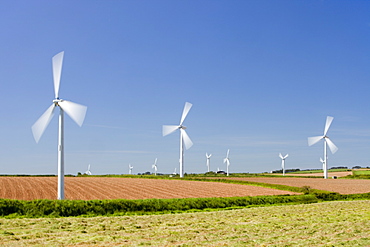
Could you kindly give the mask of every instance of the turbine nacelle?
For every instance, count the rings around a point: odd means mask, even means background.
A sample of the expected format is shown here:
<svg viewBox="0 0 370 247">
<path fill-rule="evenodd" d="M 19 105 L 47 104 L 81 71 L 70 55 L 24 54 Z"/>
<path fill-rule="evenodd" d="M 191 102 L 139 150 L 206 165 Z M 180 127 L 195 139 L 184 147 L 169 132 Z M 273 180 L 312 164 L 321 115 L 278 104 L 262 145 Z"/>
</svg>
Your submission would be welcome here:
<svg viewBox="0 0 370 247">
<path fill-rule="evenodd" d="M 59 106 L 59 103 L 62 102 L 63 102 L 63 100 L 58 98 L 56 99 L 54 99 L 53 102 L 55 106 Z"/>
</svg>

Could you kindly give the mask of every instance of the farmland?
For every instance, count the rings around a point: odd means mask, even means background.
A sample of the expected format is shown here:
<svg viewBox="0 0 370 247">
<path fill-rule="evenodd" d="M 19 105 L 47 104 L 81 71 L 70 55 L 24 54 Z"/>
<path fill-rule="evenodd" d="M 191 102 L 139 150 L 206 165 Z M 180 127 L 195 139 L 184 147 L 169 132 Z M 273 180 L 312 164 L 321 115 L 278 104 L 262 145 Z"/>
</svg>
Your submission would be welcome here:
<svg viewBox="0 0 370 247">
<path fill-rule="evenodd" d="M 172 179 L 157 179 L 110 177 L 65 177 L 66 198 L 74 201 L 57 201 L 53 200 L 29 201 L 36 199 L 55 199 L 57 191 L 57 177 L 7 177 L 0 177 L 0 198 L 27 200 L 20 202 L 1 202 L 4 210 L 17 208 L 24 213 L 2 214 L 8 216 L 0 219 L 0 241 L 3 246 L 42 246 L 46 245 L 57 246 L 89 246 L 93 245 L 106 246 L 136 246 L 140 245 L 163 246 L 289 246 L 312 246 L 325 245 L 366 246 L 370 245 L 370 216 L 368 212 L 370 201 L 366 200 L 317 202 L 322 201 L 314 194 L 291 196 L 301 193 L 243 184 L 195 181 Z M 308 186 L 313 189 L 337 192 L 343 194 L 370 193 L 370 180 L 350 179 L 331 179 L 280 177 L 224 177 L 223 179 L 245 182 L 253 182 L 300 187 Z M 146 206 L 150 215 L 140 215 L 142 210 L 146 211 Z M 223 207 L 234 210 L 211 211 Z M 109 200 L 111 199 L 147 199 L 143 200 Z M 61 217 L 59 216 L 77 215 L 86 217 Z M 127 210 L 133 208 L 132 214 L 127 214 Z M 273 204 L 286 204 L 283 206 L 270 206 Z M 369 195 L 357 198 L 367 199 Z M 163 215 L 155 214 L 162 210 Z M 227 197 L 217 199 L 208 197 Z M 185 198 L 180 200 L 166 198 Z M 121 206 L 128 209 L 120 210 Z M 201 211 L 195 213 L 190 210 Z M 255 207 L 259 205 L 266 207 Z"/>
<path fill-rule="evenodd" d="M 243 181 L 259 182 L 264 183 L 274 184 L 278 184 L 297 187 L 309 186 L 314 189 L 323 190 L 340 193 L 341 194 L 370 193 L 370 180 L 360 179 L 332 179 L 310 178 L 304 178 L 282 177 L 246 177 L 244 178 L 224 178 L 229 179 Z"/>
<path fill-rule="evenodd" d="M 115 177 L 65 177 L 65 191 L 66 199 L 75 200 L 85 200 L 126 199 L 148 199 L 155 198 L 159 199 L 174 198 L 198 198 L 221 197 L 236 197 L 270 195 L 299 194 L 294 192 L 269 188 L 246 185 L 225 183 L 168 179 L 121 178 Z M 313 189 L 329 191 L 343 194 L 370 193 L 370 180 L 360 179 L 332 179 L 310 178 L 276 177 L 223 177 L 223 179 L 238 181 L 246 181 L 271 184 L 277 184 L 302 188 L 300 187 L 308 186 Z M 24 200 L 45 199 L 55 199 L 57 192 L 57 177 L 0 177 L 0 198 Z"/>
<path fill-rule="evenodd" d="M 284 175 L 289 176 L 312 176 L 323 177 L 323 171 L 318 171 L 314 172 L 297 172 L 287 173 Z M 329 169 L 328 175 L 330 178 L 334 176 L 339 177 L 344 177 L 350 175 L 352 175 L 352 171 L 330 171 Z M 281 175 L 280 173 L 279 175 Z"/>
<path fill-rule="evenodd" d="M 370 216 L 368 210 L 370 206 L 370 201 L 350 201 L 338 202 L 251 208 L 227 211 L 139 216 L 78 218 L 74 217 L 62 218 L 45 218 L 29 219 L 25 218 L 9 219 L 0 218 L 0 242 L 5 246 L 89 246 L 93 245 L 106 246 L 137 246 L 141 245 L 160 246 L 370 246 Z"/>
<path fill-rule="evenodd" d="M 267 195 L 298 194 L 293 192 L 247 185 L 230 184 L 211 182 L 176 180 L 129 178 L 99 177 L 65 177 L 65 193 L 66 199 L 74 200 L 135 199 L 143 199 L 158 198 L 162 199 L 169 198 L 196 198 L 219 197 L 237 197 Z M 57 194 L 57 177 L 0 177 L 0 198 L 24 200 L 45 199 L 55 199 Z"/>
</svg>

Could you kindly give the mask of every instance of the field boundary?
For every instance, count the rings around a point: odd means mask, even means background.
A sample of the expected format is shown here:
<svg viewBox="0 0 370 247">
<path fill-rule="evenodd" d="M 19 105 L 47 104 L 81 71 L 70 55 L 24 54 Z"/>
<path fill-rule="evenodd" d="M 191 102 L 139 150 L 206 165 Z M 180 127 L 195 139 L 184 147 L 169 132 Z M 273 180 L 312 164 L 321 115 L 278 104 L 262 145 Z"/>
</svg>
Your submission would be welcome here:
<svg viewBox="0 0 370 247">
<path fill-rule="evenodd" d="M 221 210 L 248 207 L 299 204 L 315 203 L 324 201 L 353 200 L 370 200 L 370 193 L 360 194 L 341 195 L 341 194 L 332 192 L 328 193 L 321 193 L 316 192 L 303 195 L 288 195 L 268 196 L 213 198 L 194 198 L 172 199 L 155 199 L 133 200 L 122 199 L 108 200 L 93 200 L 89 201 L 79 200 L 36 200 L 28 201 L 5 199 L 0 199 L 0 217 L 12 218 L 27 217 L 27 218 L 85 216 L 85 217 L 104 216 L 133 215 L 178 213 L 193 211 L 198 211 Z"/>
</svg>

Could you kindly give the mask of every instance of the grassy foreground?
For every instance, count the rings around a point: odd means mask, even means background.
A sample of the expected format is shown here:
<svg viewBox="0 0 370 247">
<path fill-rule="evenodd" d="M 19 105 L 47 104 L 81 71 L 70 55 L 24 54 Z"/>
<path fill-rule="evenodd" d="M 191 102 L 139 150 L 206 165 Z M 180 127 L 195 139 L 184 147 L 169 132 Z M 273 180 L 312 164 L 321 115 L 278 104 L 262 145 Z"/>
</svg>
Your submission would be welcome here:
<svg viewBox="0 0 370 247">
<path fill-rule="evenodd" d="M 221 211 L 175 214 L 134 216 L 80 218 L 82 217 L 54 218 L 20 218 L 10 219 L 0 218 L 0 240 L 1 246 L 73 246 L 77 245 L 86 246 L 92 245 L 107 246 L 138 246 L 142 245 L 159 246 L 341 246 L 370 246 L 370 201 L 366 201 L 339 201 L 310 204 L 278 206 L 239 209 L 227 211 Z"/>
</svg>

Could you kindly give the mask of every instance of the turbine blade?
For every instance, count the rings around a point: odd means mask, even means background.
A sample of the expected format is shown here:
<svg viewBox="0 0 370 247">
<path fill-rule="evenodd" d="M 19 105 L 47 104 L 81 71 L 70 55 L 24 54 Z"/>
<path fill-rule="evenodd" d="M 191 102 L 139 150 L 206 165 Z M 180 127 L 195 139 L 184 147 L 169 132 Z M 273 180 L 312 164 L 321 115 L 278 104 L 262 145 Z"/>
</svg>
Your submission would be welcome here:
<svg viewBox="0 0 370 247">
<path fill-rule="evenodd" d="M 338 147 L 328 138 L 326 138 L 326 141 L 333 155 L 338 149 Z"/>
<path fill-rule="evenodd" d="M 287 155 L 283 157 L 285 159 L 289 156 L 288 153 Z"/>
<path fill-rule="evenodd" d="M 279 153 L 279 156 L 282 160 L 283 158 L 283 157 L 281 153 Z"/>
<path fill-rule="evenodd" d="M 183 110 L 182 116 L 180 122 L 180 124 L 181 126 L 184 121 L 186 117 L 192 106 L 192 104 L 188 102 L 186 102 Z"/>
<path fill-rule="evenodd" d="M 226 165 L 229 166 L 230 164 L 230 162 L 228 158 L 224 158 L 224 163 L 228 164 Z"/>
<path fill-rule="evenodd" d="M 48 125 L 54 114 L 55 104 L 52 104 L 41 116 L 34 124 L 32 127 L 32 131 L 35 140 L 37 144 L 38 142 L 45 130 Z"/>
<path fill-rule="evenodd" d="M 231 150 L 228 149 L 226 158 L 228 159 L 229 155 L 229 151 Z"/>
<path fill-rule="evenodd" d="M 69 101 L 64 100 L 58 103 L 59 105 L 72 119 L 81 127 L 84 121 L 87 109 L 87 107 L 83 105 L 82 105 Z"/>
<path fill-rule="evenodd" d="M 64 52 L 64 51 L 59 53 L 52 58 L 53 72 L 54 85 L 55 95 L 56 100 L 59 96 L 59 92 L 60 82 L 62 67 Z"/>
<path fill-rule="evenodd" d="M 177 130 L 180 127 L 176 125 L 177 126 L 173 125 L 163 125 L 163 131 L 162 129 L 163 136 L 169 135 L 170 134 Z"/>
<path fill-rule="evenodd" d="M 308 140 L 308 145 L 311 146 L 315 144 L 320 141 L 323 137 L 324 136 L 316 136 L 314 137 L 309 137 Z"/>
<path fill-rule="evenodd" d="M 327 116 L 325 127 L 324 132 L 324 137 L 326 135 L 331 124 L 333 120 L 333 117 L 329 116 Z"/>
<path fill-rule="evenodd" d="M 180 129 L 181 133 L 182 131 L 182 136 L 184 144 L 185 144 L 185 148 L 188 149 L 193 145 L 193 143 L 189 137 L 184 129 Z"/>
</svg>

